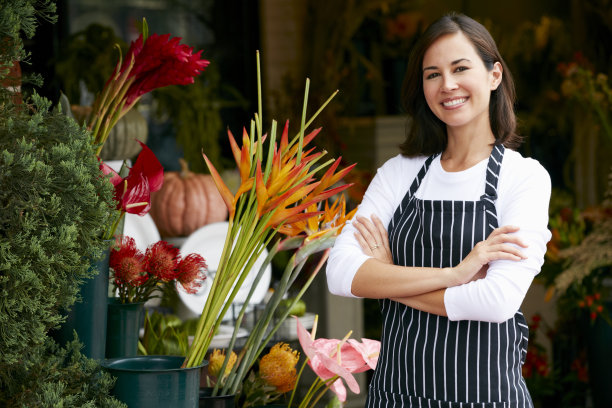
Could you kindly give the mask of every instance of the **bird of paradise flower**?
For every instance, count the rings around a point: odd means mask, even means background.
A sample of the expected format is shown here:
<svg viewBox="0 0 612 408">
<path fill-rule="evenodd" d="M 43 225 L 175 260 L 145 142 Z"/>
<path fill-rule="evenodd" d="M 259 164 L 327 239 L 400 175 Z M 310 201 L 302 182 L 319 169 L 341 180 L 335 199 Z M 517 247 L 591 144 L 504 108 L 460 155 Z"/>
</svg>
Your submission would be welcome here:
<svg viewBox="0 0 612 408">
<path fill-rule="evenodd" d="M 258 111 L 250 124 L 250 131 L 243 130 L 241 148 L 237 143 L 232 133 L 227 131 L 232 152 L 240 173 L 241 183 L 236 194 L 232 194 L 209 159 L 203 154 L 204 158 L 217 187 L 229 210 L 228 234 L 224 245 L 218 270 L 198 322 L 193 342 L 183 365 L 188 368 L 201 364 L 215 332 L 254 263 L 283 226 L 294 224 L 325 213 L 324 211 L 315 211 L 313 206 L 349 188 L 349 183 L 334 187 L 354 166 L 350 166 L 338 171 L 341 159 L 322 161 L 325 152 L 315 152 L 316 148 L 305 149 L 321 130 L 317 129 L 305 136 L 305 130 L 337 93 L 332 94 L 307 123 L 305 119 L 308 95 L 309 79 L 306 84 L 300 131 L 290 141 L 288 121 L 284 127 L 279 144 L 276 139 L 277 123 L 273 119 L 269 136 L 264 135 L 262 130 L 261 89 L 259 62 L 259 53 L 257 53 L 258 93 Z M 264 159 L 264 146 L 267 142 L 267 154 Z M 316 176 L 326 169 L 324 176 Z M 313 211 L 304 211 L 311 207 Z"/>
</svg>

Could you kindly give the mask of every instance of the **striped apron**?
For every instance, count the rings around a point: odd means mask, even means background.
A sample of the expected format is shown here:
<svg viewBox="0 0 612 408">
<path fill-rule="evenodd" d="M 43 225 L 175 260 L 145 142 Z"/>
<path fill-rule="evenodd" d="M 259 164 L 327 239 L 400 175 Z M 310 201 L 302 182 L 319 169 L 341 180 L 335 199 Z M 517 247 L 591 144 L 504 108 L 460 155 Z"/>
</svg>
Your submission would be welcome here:
<svg viewBox="0 0 612 408">
<path fill-rule="evenodd" d="M 388 299 L 382 299 L 380 303 L 383 322 L 380 357 L 369 388 L 366 407 L 445 407 L 450 408 L 533 407 L 532 401 L 521 373 L 527 349 L 528 329 L 524 316 L 519 310 L 512 319 L 500 324 L 476 321 L 451 321 L 445 317 L 420 311 Z M 436 154 L 427 159 L 395 213 L 387 228 L 394 265 L 441 268 L 455 266 L 471 251 L 475 244 L 485 239 L 498 225 L 495 205 L 498 177 L 504 153 L 504 146 L 495 146 L 488 161 L 485 194 L 477 201 L 438 201 L 418 199 L 414 196 Z"/>
</svg>

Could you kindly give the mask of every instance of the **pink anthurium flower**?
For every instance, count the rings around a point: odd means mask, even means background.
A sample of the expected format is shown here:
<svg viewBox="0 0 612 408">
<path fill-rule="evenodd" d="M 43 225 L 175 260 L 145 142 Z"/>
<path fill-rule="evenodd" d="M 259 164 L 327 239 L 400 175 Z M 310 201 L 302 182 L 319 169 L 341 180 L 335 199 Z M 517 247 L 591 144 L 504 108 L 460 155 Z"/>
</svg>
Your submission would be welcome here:
<svg viewBox="0 0 612 408">
<path fill-rule="evenodd" d="M 381 344 L 380 341 L 363 338 L 361 343 L 354 339 L 349 339 L 348 341 L 354 348 L 356 350 L 361 353 L 363 359 L 369 368 L 375 369 L 380 351 Z"/>
<path fill-rule="evenodd" d="M 349 388 L 355 393 L 359 393 L 360 389 L 358 384 L 350 370 L 365 366 L 364 370 L 352 372 L 361 372 L 370 369 L 365 363 L 359 352 L 343 340 L 329 339 L 314 339 L 315 328 L 312 334 L 305 329 L 297 317 L 295 317 L 297 321 L 297 332 L 299 341 L 302 348 L 308 359 L 308 363 L 312 370 L 323 380 L 327 380 L 332 378 L 338 376 L 345 380 Z M 343 403 L 346 399 L 346 390 L 340 378 L 329 387 Z M 356 364 L 355 362 L 361 360 Z"/>
</svg>

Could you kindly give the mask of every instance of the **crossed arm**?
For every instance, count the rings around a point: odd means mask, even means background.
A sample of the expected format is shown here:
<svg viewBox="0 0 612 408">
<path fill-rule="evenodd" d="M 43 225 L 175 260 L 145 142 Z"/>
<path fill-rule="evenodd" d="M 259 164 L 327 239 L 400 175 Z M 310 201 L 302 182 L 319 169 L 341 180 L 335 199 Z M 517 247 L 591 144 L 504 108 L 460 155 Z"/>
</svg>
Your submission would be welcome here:
<svg viewBox="0 0 612 408">
<path fill-rule="evenodd" d="M 403 267 L 393 264 L 386 231 L 383 224 L 375 214 L 371 219 L 358 217 L 352 223 L 356 231 L 355 236 L 364 253 L 372 257 L 362 264 L 354 276 L 351 291 L 355 296 L 373 298 L 389 298 L 414 308 L 439 315 L 447 316 L 444 298 L 447 288 L 477 280 L 485 277 L 490 262 L 497 260 L 519 261 L 526 258 L 520 248 L 528 247 L 519 236 L 513 233 L 518 231 L 518 227 L 506 226 L 495 229 L 487 239 L 477 244 L 464 260 L 456 267 L 440 268 Z"/>
</svg>

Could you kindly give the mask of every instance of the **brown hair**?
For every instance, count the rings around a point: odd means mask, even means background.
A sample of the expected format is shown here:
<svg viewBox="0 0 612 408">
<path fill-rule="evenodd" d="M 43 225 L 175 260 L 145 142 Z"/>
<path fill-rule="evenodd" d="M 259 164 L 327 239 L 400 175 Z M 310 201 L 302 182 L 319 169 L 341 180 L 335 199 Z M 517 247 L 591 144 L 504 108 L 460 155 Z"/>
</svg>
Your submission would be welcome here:
<svg viewBox="0 0 612 408">
<path fill-rule="evenodd" d="M 485 27 L 471 18 L 461 14 L 450 13 L 432 23 L 420 37 L 412 49 L 409 58 L 407 70 L 403 85 L 403 101 L 406 112 L 411 118 L 405 141 L 399 146 L 402 154 L 411 157 L 421 155 L 429 155 L 441 152 L 447 147 L 447 134 L 446 125 L 434 115 L 428 106 L 424 96 L 422 68 L 424 55 L 430 46 L 441 36 L 461 32 L 471 41 L 480 57 L 488 70 L 493 69 L 494 63 L 499 61 L 503 70 L 502 81 L 496 90 L 492 91 L 489 107 L 489 115 L 491 128 L 496 140 L 494 144 L 514 148 L 518 147 L 523 140 L 516 132 L 516 117 L 514 112 L 515 90 L 512 76 L 506 64 L 502 58 L 492 37 Z"/>
</svg>

